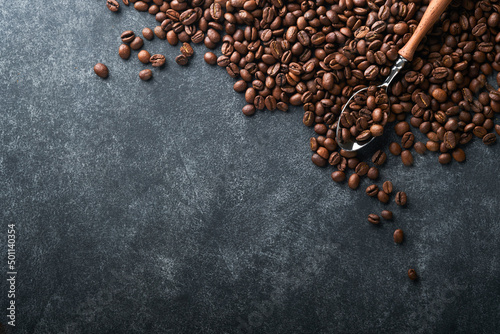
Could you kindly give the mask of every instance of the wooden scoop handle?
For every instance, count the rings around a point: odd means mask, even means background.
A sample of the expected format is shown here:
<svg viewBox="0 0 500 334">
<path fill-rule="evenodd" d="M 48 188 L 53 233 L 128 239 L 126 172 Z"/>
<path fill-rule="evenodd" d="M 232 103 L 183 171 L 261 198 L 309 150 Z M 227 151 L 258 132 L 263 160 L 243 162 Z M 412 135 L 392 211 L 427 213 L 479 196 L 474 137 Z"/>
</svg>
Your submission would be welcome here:
<svg viewBox="0 0 500 334">
<path fill-rule="evenodd" d="M 452 0 L 431 0 L 420 22 L 415 31 L 410 39 L 402 49 L 400 49 L 399 54 L 403 57 L 409 61 L 412 61 L 415 52 L 424 37 L 428 32 L 434 25 L 448 6 Z"/>
</svg>

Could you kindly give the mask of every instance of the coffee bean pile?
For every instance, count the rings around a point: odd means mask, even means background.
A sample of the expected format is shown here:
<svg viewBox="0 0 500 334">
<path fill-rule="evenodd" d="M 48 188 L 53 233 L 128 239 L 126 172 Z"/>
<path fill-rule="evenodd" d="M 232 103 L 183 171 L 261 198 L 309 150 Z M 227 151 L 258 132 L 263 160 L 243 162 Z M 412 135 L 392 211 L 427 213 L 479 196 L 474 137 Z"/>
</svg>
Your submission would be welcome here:
<svg viewBox="0 0 500 334">
<path fill-rule="evenodd" d="M 413 153 L 437 152 L 440 164 L 465 161 L 466 157 L 463 147 L 476 136 L 486 145 L 494 144 L 497 138 L 493 130 L 500 136 L 500 126 L 494 124 L 494 116 L 500 112 L 500 92 L 487 84 L 487 77 L 500 70 L 500 4 L 498 0 L 454 0 L 419 47 L 415 56 L 389 88 L 388 95 L 382 96 L 372 88 L 385 80 L 398 56 L 398 52 L 411 37 L 424 13 L 430 0 L 289 0 L 121 0 L 125 6 L 132 4 L 136 10 L 154 15 L 158 24 L 154 29 L 145 28 L 142 33 L 147 40 L 157 37 L 174 46 L 181 42 L 180 54 L 175 60 L 180 65 L 187 65 L 193 53 L 190 43 L 203 44 L 209 49 L 220 47 L 220 56 L 208 51 L 204 58 L 207 63 L 225 68 L 230 77 L 235 78 L 234 91 L 244 93 L 246 104 L 242 110 L 247 117 L 263 109 L 287 111 L 290 105 L 303 107 L 303 123 L 317 133 L 310 141 L 313 164 L 322 167 L 330 165 L 335 168 L 331 176 L 336 183 L 347 179 L 349 188 L 358 189 L 361 178 L 379 179 L 379 168 L 388 159 L 385 152 L 377 151 L 367 163 L 355 153 L 339 149 L 337 141 L 350 138 L 365 141 L 389 132 L 387 124 L 394 123 L 394 131 L 402 140 L 389 144 L 389 151 L 400 158 L 405 167 L 414 164 Z M 132 51 L 143 48 L 143 39 L 129 30 L 121 35 L 123 43 L 119 48 L 119 56 L 128 60 Z M 386 183 L 381 187 L 373 183 L 366 190 L 367 195 L 387 204 L 394 189 Z M 165 57 L 141 51 L 138 56 L 141 62 L 162 66 L 165 62 Z M 367 87 L 366 99 L 359 98 L 349 105 L 350 112 L 341 116 L 341 110 L 353 93 Z M 393 200 L 403 207 L 407 201 L 406 193 L 398 191 Z M 106 0 L 107 7 L 114 12 L 121 10 L 117 0 Z M 139 76 L 144 80 L 151 79 L 152 70 L 143 70 Z M 340 139 L 336 138 L 338 120 L 345 126 Z M 376 214 L 368 216 L 371 223 L 378 223 L 381 219 Z M 381 214 L 384 219 L 392 219 L 392 212 L 385 211 Z M 393 236 L 396 242 L 402 241 L 402 230 Z M 418 141 L 415 136 L 417 128 L 424 140 Z M 500 85 L 500 73 L 497 78 Z"/>
</svg>

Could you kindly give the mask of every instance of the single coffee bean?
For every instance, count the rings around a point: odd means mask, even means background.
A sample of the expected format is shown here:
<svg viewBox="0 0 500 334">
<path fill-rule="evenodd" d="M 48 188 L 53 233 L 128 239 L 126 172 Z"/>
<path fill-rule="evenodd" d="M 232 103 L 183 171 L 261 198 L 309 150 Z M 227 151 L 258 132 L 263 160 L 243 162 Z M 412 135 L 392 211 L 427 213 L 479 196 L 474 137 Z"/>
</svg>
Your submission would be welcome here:
<svg viewBox="0 0 500 334">
<path fill-rule="evenodd" d="M 377 197 L 380 202 L 385 204 L 389 202 L 389 195 L 384 192 L 383 190 L 379 190 L 377 194 Z"/>
<path fill-rule="evenodd" d="M 391 181 L 385 181 L 383 184 L 383 190 L 387 195 L 388 193 L 388 195 L 392 193 L 393 189 L 393 185 Z"/>
<path fill-rule="evenodd" d="M 139 72 L 139 78 L 144 81 L 150 80 L 152 78 L 153 74 L 151 70 L 149 69 L 145 69 Z"/>
<path fill-rule="evenodd" d="M 159 54 L 155 54 L 151 56 L 149 61 L 150 61 L 153 67 L 160 67 L 164 66 L 166 62 L 166 57 L 163 55 Z"/>
<path fill-rule="evenodd" d="M 322 158 L 319 154 L 316 153 L 312 155 L 311 159 L 314 164 L 319 167 L 323 167 L 325 166 L 327 162 L 326 159 Z M 258 107 L 257 109 L 259 109 Z"/>
<path fill-rule="evenodd" d="M 131 50 L 129 46 L 125 44 L 121 44 L 118 52 L 120 57 L 125 60 L 129 59 L 129 58 L 131 54 Z"/>
<path fill-rule="evenodd" d="M 205 62 L 210 65 L 215 65 L 217 61 L 217 56 L 212 52 L 207 52 L 206 54 L 205 52 L 204 58 Z"/>
<path fill-rule="evenodd" d="M 144 64 L 148 64 L 150 61 L 151 56 L 149 52 L 145 50 L 141 50 L 138 54 L 138 60 Z"/>
<path fill-rule="evenodd" d="M 148 40 L 152 40 L 153 39 L 155 34 L 154 33 L 152 29 L 146 27 L 146 28 L 143 29 L 142 32 L 143 37 Z"/>
<path fill-rule="evenodd" d="M 135 37 L 134 31 L 128 30 L 126 31 L 125 31 L 121 34 L 121 38 L 123 43 L 129 43 L 133 41 Z"/>
<path fill-rule="evenodd" d="M 405 192 L 399 191 L 401 192 L 397 192 L 395 196 L 395 201 L 398 206 L 405 206 L 407 203 L 407 196 Z"/>
<path fill-rule="evenodd" d="M 425 144 L 419 141 L 415 143 L 413 147 L 414 147 L 415 151 L 419 154 L 423 154 L 425 153 L 427 149 Z"/>
<path fill-rule="evenodd" d="M 395 243 L 400 244 L 402 243 L 404 238 L 404 234 L 402 230 L 400 229 L 396 229 L 393 234 L 393 238 Z"/>
<path fill-rule="evenodd" d="M 418 276 L 417 275 L 416 271 L 413 269 L 409 269 L 408 272 L 408 276 L 412 281 L 416 280 Z"/>
<path fill-rule="evenodd" d="M 495 130 L 498 136 L 499 135 L 500 137 L 500 125 L 496 124 L 495 126 Z"/>
<path fill-rule="evenodd" d="M 243 114 L 246 116 L 250 116 L 254 114 L 256 110 L 255 106 L 250 104 L 246 104 L 242 109 Z"/>
<path fill-rule="evenodd" d="M 343 182 L 346 178 L 345 173 L 341 171 L 334 171 L 331 175 L 332 180 L 338 183 Z"/>
<path fill-rule="evenodd" d="M 369 179 L 374 180 L 378 179 L 379 175 L 379 172 L 377 168 L 375 167 L 371 167 L 368 171 L 367 176 Z"/>
<path fill-rule="evenodd" d="M 178 55 L 175 59 L 176 63 L 181 66 L 185 66 L 188 65 L 188 59 L 185 55 L 181 54 L 182 55 Z"/>
<path fill-rule="evenodd" d="M 378 215 L 374 214 L 369 214 L 368 217 L 368 222 L 369 222 L 376 225 L 380 223 L 380 217 Z"/>
<path fill-rule="evenodd" d="M 403 136 L 401 142 L 401 146 L 406 149 L 409 149 L 413 146 L 415 138 L 412 132 L 406 132 Z"/>
<path fill-rule="evenodd" d="M 398 136 L 402 136 L 406 133 L 410 131 L 410 127 L 408 123 L 405 121 L 401 121 L 394 126 L 395 131 Z"/>
<path fill-rule="evenodd" d="M 386 220 L 391 220 L 393 219 L 393 215 L 392 211 L 387 210 L 383 210 L 381 213 L 381 217 Z"/>
<path fill-rule="evenodd" d="M 402 163 L 406 166 L 412 166 L 414 162 L 413 156 L 409 150 L 405 150 L 401 152 L 401 157 Z"/>
<path fill-rule="evenodd" d="M 354 190 L 358 188 L 360 181 L 360 179 L 359 175 L 354 173 L 354 174 L 351 175 L 348 180 L 348 184 L 349 188 L 353 189 Z"/>
<path fill-rule="evenodd" d="M 193 49 L 189 43 L 183 43 L 183 44 L 180 49 L 181 53 L 186 57 L 192 57 L 194 53 Z"/>
<path fill-rule="evenodd" d="M 438 160 L 440 164 L 447 164 L 451 162 L 452 158 L 451 154 L 447 153 L 443 153 L 439 155 Z"/>
<path fill-rule="evenodd" d="M 457 149 L 453 150 L 452 155 L 453 159 L 457 161 L 458 162 L 464 162 L 466 159 L 466 155 L 463 149 L 459 148 L 455 148 Z"/>
<path fill-rule="evenodd" d="M 108 77 L 109 73 L 107 66 L 101 63 L 97 63 L 94 67 L 94 72 L 100 77 L 104 79 Z"/>
<path fill-rule="evenodd" d="M 391 142 L 390 146 L 389 144 L 389 149 L 390 153 L 396 156 L 399 156 L 401 154 L 402 150 L 401 146 L 396 142 Z"/>
<path fill-rule="evenodd" d="M 144 43 L 142 38 L 138 36 L 137 36 L 132 40 L 134 41 L 130 42 L 130 46 L 132 49 L 133 50 L 138 50 L 142 47 Z"/>
<path fill-rule="evenodd" d="M 108 9 L 113 12 L 117 12 L 119 9 L 119 3 L 115 0 L 107 0 L 106 3 Z"/>
<path fill-rule="evenodd" d="M 493 145 L 496 141 L 497 139 L 495 134 L 493 133 L 487 133 L 482 139 L 483 143 L 486 145 Z"/>
<path fill-rule="evenodd" d="M 380 166 L 384 164 L 387 158 L 387 157 L 386 153 L 380 150 L 379 150 L 375 152 L 372 157 L 372 161 L 375 165 Z"/>
<path fill-rule="evenodd" d="M 368 196 L 373 197 L 377 196 L 379 189 L 377 185 L 373 184 L 369 186 L 368 186 L 365 191 Z"/>
</svg>

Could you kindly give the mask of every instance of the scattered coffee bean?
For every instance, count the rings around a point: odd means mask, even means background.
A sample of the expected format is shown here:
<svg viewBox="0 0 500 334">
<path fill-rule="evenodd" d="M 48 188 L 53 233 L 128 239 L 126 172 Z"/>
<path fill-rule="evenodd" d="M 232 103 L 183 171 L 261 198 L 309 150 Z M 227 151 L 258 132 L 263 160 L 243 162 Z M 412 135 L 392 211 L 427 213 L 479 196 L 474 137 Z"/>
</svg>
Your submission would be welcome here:
<svg viewBox="0 0 500 334">
<path fill-rule="evenodd" d="M 152 29 L 148 28 L 144 28 L 142 31 L 142 33 L 143 37 L 147 40 L 151 40 L 153 39 L 155 35 Z"/>
<path fill-rule="evenodd" d="M 145 50 L 141 50 L 138 54 L 138 58 L 140 62 L 144 64 L 148 64 L 150 62 L 150 58 L 151 56 L 149 52 Z"/>
<path fill-rule="evenodd" d="M 134 36 L 136 37 L 130 42 L 130 46 L 132 50 L 138 50 L 142 47 L 144 43 L 142 38 L 138 36 Z"/>
<path fill-rule="evenodd" d="M 164 66 L 166 62 L 166 58 L 164 55 L 160 54 L 155 54 L 151 56 L 149 60 L 151 63 L 153 67 L 160 67 Z"/>
<path fill-rule="evenodd" d="M 379 190 L 377 194 L 377 197 L 380 202 L 385 204 L 389 202 L 389 195 L 382 190 Z"/>
<path fill-rule="evenodd" d="M 129 43 L 133 41 L 135 37 L 135 35 L 133 31 L 129 30 L 125 31 L 121 34 L 121 39 L 123 43 Z"/>
<path fill-rule="evenodd" d="M 400 229 L 396 229 L 393 235 L 394 242 L 400 244 L 402 243 L 404 238 L 404 234 L 402 230 Z"/>
<path fill-rule="evenodd" d="M 396 142 L 393 142 L 389 145 L 389 149 L 390 153 L 396 156 L 399 156 L 401 154 L 402 150 L 401 146 L 397 143 Z"/>
<path fill-rule="evenodd" d="M 386 153 L 380 150 L 377 150 L 372 157 L 372 161 L 375 165 L 380 166 L 384 164 L 387 158 L 387 157 Z"/>
<path fill-rule="evenodd" d="M 183 44 L 180 49 L 181 53 L 186 57 L 192 57 L 194 53 L 193 49 L 189 43 L 183 43 Z"/>
<path fill-rule="evenodd" d="M 395 201 L 398 206 L 405 206 L 407 203 L 407 196 L 405 192 L 399 191 L 401 192 L 397 192 L 395 197 Z"/>
<path fill-rule="evenodd" d="M 349 188 L 353 189 L 354 190 L 358 188 L 360 182 L 360 178 L 358 174 L 353 174 L 349 177 L 348 184 Z"/>
<path fill-rule="evenodd" d="M 391 220 L 393 219 L 393 215 L 392 211 L 387 210 L 383 210 L 381 213 L 381 217 L 386 220 Z"/>
<path fill-rule="evenodd" d="M 408 272 L 408 276 L 412 281 L 416 280 L 418 276 L 417 275 L 416 271 L 413 269 L 409 269 Z"/>
<path fill-rule="evenodd" d="M 377 196 L 379 189 L 377 185 L 373 184 L 373 185 L 368 186 L 365 191 L 368 196 L 373 197 Z"/>
<path fill-rule="evenodd" d="M 378 215 L 374 214 L 369 214 L 368 217 L 368 222 L 369 222 L 376 225 L 380 223 L 380 217 Z"/>
<path fill-rule="evenodd" d="M 94 67 L 94 71 L 96 74 L 97 75 L 102 78 L 107 78 L 109 74 L 109 70 L 108 70 L 107 66 L 101 63 L 97 63 Z"/>
<path fill-rule="evenodd" d="M 412 166 L 414 162 L 413 156 L 409 150 L 405 150 L 401 152 L 401 159 L 402 161 L 405 166 Z"/>
<path fill-rule="evenodd" d="M 388 193 L 388 195 L 392 193 L 393 189 L 393 185 L 391 181 L 385 181 L 383 184 L 383 190 L 387 195 Z"/>
<path fill-rule="evenodd" d="M 126 60 L 129 59 L 129 58 L 131 54 L 131 50 L 129 46 L 125 44 L 121 44 L 119 48 L 119 55 L 122 59 Z"/>
<path fill-rule="evenodd" d="M 343 182 L 346 178 L 346 176 L 344 172 L 340 171 L 334 171 L 331 175 L 332 180 L 338 183 Z"/>
<path fill-rule="evenodd" d="M 141 80 L 146 81 L 151 79 L 153 75 L 152 71 L 149 69 L 145 69 L 139 72 L 139 76 Z"/>
<path fill-rule="evenodd" d="M 117 12 L 119 9 L 119 3 L 115 0 L 107 0 L 106 3 L 108 9 L 113 12 Z"/>
<path fill-rule="evenodd" d="M 181 54 L 182 55 L 178 55 L 175 59 L 176 63 L 181 66 L 185 66 L 188 65 L 188 59 L 185 55 Z"/>
<path fill-rule="evenodd" d="M 207 52 L 206 54 L 205 52 L 204 58 L 205 62 L 210 65 L 215 65 L 217 61 L 217 59 L 216 55 L 212 52 Z"/>
</svg>

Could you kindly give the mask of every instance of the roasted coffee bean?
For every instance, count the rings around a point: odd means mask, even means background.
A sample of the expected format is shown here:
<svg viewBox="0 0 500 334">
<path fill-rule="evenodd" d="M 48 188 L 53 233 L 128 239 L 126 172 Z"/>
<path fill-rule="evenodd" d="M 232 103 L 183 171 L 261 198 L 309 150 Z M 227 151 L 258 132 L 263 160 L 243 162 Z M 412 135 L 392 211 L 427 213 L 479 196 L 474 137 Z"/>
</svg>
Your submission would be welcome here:
<svg viewBox="0 0 500 334">
<path fill-rule="evenodd" d="M 439 155 L 438 160 L 440 164 L 447 164 L 451 162 L 452 158 L 451 154 L 447 153 L 443 153 Z"/>
<path fill-rule="evenodd" d="M 406 132 L 403 136 L 401 142 L 401 146 L 406 149 L 409 149 L 413 146 L 415 138 L 412 132 Z"/>
<path fill-rule="evenodd" d="M 407 203 L 407 196 L 405 192 L 399 191 L 401 192 L 397 192 L 395 196 L 395 201 L 398 206 L 405 206 Z"/>
<path fill-rule="evenodd" d="M 386 153 L 380 150 L 379 150 L 375 152 L 372 157 L 372 161 L 375 165 L 380 166 L 384 164 L 387 158 L 387 157 Z"/>
<path fill-rule="evenodd" d="M 109 73 L 107 66 L 101 63 L 97 63 L 94 67 L 94 71 L 96 75 L 104 79 L 108 77 Z"/>
<path fill-rule="evenodd" d="M 453 150 L 452 155 L 453 159 L 458 162 L 463 162 L 466 160 L 466 156 L 464 150 L 460 148 L 455 148 L 457 149 Z"/>
<path fill-rule="evenodd" d="M 399 156 L 401 154 L 402 150 L 401 146 L 397 143 L 396 142 L 393 142 L 389 145 L 389 149 L 390 153 L 396 156 Z"/>
<path fill-rule="evenodd" d="M 389 202 L 389 195 L 384 192 L 383 190 L 379 190 L 377 194 L 377 197 L 380 202 L 385 204 Z"/>
<path fill-rule="evenodd" d="M 132 50 L 138 50 L 142 47 L 144 43 L 142 38 L 138 36 L 136 36 L 132 41 L 131 43 L 130 41 L 130 46 Z"/>
<path fill-rule="evenodd" d="M 416 152 L 420 154 L 424 154 L 426 151 L 427 150 L 426 145 L 419 141 L 413 145 L 413 146 Z"/>
<path fill-rule="evenodd" d="M 379 170 L 375 167 L 371 167 L 368 171 L 367 176 L 369 179 L 374 180 L 378 179 L 379 175 Z"/>
<path fill-rule="evenodd" d="M 217 56 L 212 52 L 207 52 L 206 54 L 205 52 L 204 58 L 205 62 L 210 65 L 215 65 L 217 62 Z"/>
<path fill-rule="evenodd" d="M 155 54 L 150 57 L 150 61 L 153 67 L 161 67 L 165 65 L 166 61 L 166 59 L 164 55 L 159 54 Z"/>
<path fill-rule="evenodd" d="M 144 38 L 148 40 L 152 40 L 153 39 L 155 34 L 154 33 L 152 29 L 148 28 L 144 28 L 142 31 L 142 34 Z"/>
<path fill-rule="evenodd" d="M 402 243 L 404 238 L 404 234 L 402 230 L 400 229 L 396 229 L 393 234 L 393 238 L 395 243 L 400 244 Z"/>
<path fill-rule="evenodd" d="M 331 175 L 332 180 L 338 183 L 339 183 L 344 181 L 346 177 L 344 172 L 340 171 L 334 171 Z"/>
<path fill-rule="evenodd" d="M 351 175 L 348 180 L 348 184 L 349 188 L 353 189 L 354 190 L 358 188 L 360 181 L 360 179 L 359 175 L 354 173 L 354 174 Z"/>
<path fill-rule="evenodd" d="M 391 181 L 385 181 L 383 184 L 383 190 L 387 195 L 388 193 L 388 195 L 392 193 L 393 189 L 393 185 Z"/>
<path fill-rule="evenodd" d="M 496 135 L 493 133 L 487 133 L 482 139 L 483 143 L 486 145 L 493 145 L 496 141 Z"/>
<path fill-rule="evenodd" d="M 149 69 L 145 69 L 139 72 L 139 78 L 144 81 L 150 80 L 152 78 L 153 74 L 151 70 Z"/>
<path fill-rule="evenodd" d="M 246 104 L 242 109 L 243 114 L 246 116 L 250 116 L 254 114 L 256 110 L 255 106 L 250 104 Z"/>
<path fill-rule="evenodd" d="M 369 214 L 368 217 L 368 222 L 369 222 L 376 225 L 380 223 L 380 217 L 378 215 L 374 214 Z"/>
<path fill-rule="evenodd" d="M 401 157 L 402 163 L 406 166 L 412 166 L 414 162 L 413 156 L 409 150 L 403 150 L 401 153 Z"/>
<path fill-rule="evenodd" d="M 393 215 L 392 211 L 387 210 L 383 210 L 381 213 L 381 217 L 386 220 L 391 220 L 393 219 Z"/>
<path fill-rule="evenodd" d="M 181 53 L 186 57 L 192 57 L 194 53 L 193 49 L 189 43 L 183 43 L 183 44 L 180 49 Z"/>
<path fill-rule="evenodd" d="M 129 30 L 125 31 L 121 34 L 121 39 L 123 42 L 124 43 L 129 43 L 133 41 L 135 39 L 135 35 L 133 31 Z"/>
<path fill-rule="evenodd" d="M 413 281 L 416 280 L 418 276 L 417 275 L 416 271 L 413 269 L 409 269 L 407 275 L 408 273 L 408 277 Z"/>
<path fill-rule="evenodd" d="M 138 60 L 144 64 L 148 64 L 150 62 L 150 58 L 151 56 L 149 52 L 145 50 L 141 50 L 138 54 Z"/>
<path fill-rule="evenodd" d="M 121 58 L 126 60 L 129 59 L 129 58 L 131 54 L 131 50 L 129 46 L 125 44 L 121 44 L 118 51 L 119 55 Z"/>
<path fill-rule="evenodd" d="M 106 3 L 108 9 L 113 12 L 117 12 L 119 9 L 119 3 L 115 0 L 107 0 Z"/>
<path fill-rule="evenodd" d="M 365 191 L 368 196 L 373 197 L 377 196 L 379 189 L 377 185 L 373 184 L 373 185 L 368 186 Z"/>
<path fill-rule="evenodd" d="M 181 66 L 185 66 L 188 65 L 189 59 L 188 61 L 188 57 L 183 54 L 179 55 L 175 58 L 176 63 Z"/>
</svg>

